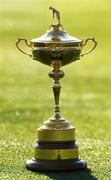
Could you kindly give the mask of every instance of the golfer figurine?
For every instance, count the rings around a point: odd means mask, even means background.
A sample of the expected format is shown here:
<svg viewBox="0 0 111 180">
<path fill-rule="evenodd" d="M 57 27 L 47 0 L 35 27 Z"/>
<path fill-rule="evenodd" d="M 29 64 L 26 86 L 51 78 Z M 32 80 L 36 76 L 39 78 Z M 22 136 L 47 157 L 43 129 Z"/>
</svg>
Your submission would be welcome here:
<svg viewBox="0 0 111 180">
<path fill-rule="evenodd" d="M 55 14 L 58 21 L 59 26 L 60 24 L 60 12 L 55 8 L 51 6 L 48 8 L 53 11 L 53 19 L 55 16 Z"/>
</svg>

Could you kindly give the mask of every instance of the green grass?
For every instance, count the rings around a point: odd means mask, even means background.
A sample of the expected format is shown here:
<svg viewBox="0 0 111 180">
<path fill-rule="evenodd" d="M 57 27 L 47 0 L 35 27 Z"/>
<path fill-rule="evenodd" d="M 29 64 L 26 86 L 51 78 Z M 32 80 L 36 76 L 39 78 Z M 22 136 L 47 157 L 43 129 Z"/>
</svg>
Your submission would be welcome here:
<svg viewBox="0 0 111 180">
<path fill-rule="evenodd" d="M 105 0 L 83 0 L 79 1 L 75 0 L 48 1 L 26 0 L 0 0 L 1 10 L 0 43 L 1 47 L 0 52 L 0 160 L 0 179 L 3 180 L 49 180 L 47 179 L 62 180 L 70 179 L 73 180 L 92 180 L 96 179 L 103 180 L 111 180 L 111 72 L 110 70 L 111 64 L 110 60 L 111 56 L 111 43 L 110 8 L 110 2 Z M 24 37 L 30 39 L 39 36 L 45 32 L 51 22 L 51 14 L 48 9 L 48 7 L 53 4 L 60 9 L 62 18 L 62 23 L 65 29 L 72 35 L 81 39 L 92 36 L 95 36 L 98 42 L 98 47 L 93 53 L 83 58 L 79 61 L 63 68 L 65 76 L 61 81 L 62 87 L 60 103 L 61 107 L 61 112 L 63 116 L 69 119 L 76 128 L 76 137 L 79 146 L 81 158 L 87 160 L 89 171 L 78 171 L 54 173 L 33 173 L 25 169 L 25 163 L 27 159 L 31 159 L 33 155 L 33 149 L 36 139 L 36 128 L 42 126 L 43 121 L 48 119 L 53 113 L 53 96 L 50 88 L 52 81 L 47 75 L 50 70 L 50 68 L 32 60 L 19 52 L 15 47 L 15 42 L 18 37 Z"/>
</svg>

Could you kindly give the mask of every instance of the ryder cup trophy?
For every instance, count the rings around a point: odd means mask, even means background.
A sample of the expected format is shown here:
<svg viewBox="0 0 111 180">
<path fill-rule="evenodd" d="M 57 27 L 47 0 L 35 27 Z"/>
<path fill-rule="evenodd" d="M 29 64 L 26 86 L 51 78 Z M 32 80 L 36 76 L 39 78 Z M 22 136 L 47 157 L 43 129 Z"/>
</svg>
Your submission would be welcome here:
<svg viewBox="0 0 111 180">
<path fill-rule="evenodd" d="M 60 20 L 60 14 L 58 10 L 53 7 L 48 8 L 52 11 L 53 15 L 57 19 L 57 23 L 51 24 L 48 31 L 43 35 L 41 37 L 29 40 L 22 38 L 18 38 L 16 43 L 16 47 L 23 53 L 29 56 L 33 59 L 51 67 L 53 69 L 49 73 L 49 77 L 53 79 L 52 87 L 53 91 L 55 104 L 54 109 L 54 115 L 46 121 L 45 121 L 41 127 L 37 129 L 37 141 L 35 147 L 35 151 L 34 155 L 32 159 L 27 161 L 26 166 L 27 170 L 38 171 L 42 170 L 51 171 L 56 171 L 71 170 L 82 169 L 87 167 L 86 161 L 80 159 L 78 152 L 78 147 L 76 143 L 75 134 L 75 129 L 70 122 L 61 116 L 59 106 L 59 99 L 61 86 L 59 80 L 61 78 L 64 76 L 64 72 L 61 69 L 62 66 L 69 64 L 75 61 L 80 59 L 80 58 L 94 50 L 97 44 L 95 38 L 89 38 L 82 40 L 71 36 L 67 33 L 64 30 Z M 23 51 L 19 46 L 20 41 L 24 41 L 27 46 L 31 49 L 32 53 L 33 54 L 29 54 Z M 89 52 L 81 54 L 82 50 L 88 41 L 92 41 L 94 45 Z"/>
</svg>

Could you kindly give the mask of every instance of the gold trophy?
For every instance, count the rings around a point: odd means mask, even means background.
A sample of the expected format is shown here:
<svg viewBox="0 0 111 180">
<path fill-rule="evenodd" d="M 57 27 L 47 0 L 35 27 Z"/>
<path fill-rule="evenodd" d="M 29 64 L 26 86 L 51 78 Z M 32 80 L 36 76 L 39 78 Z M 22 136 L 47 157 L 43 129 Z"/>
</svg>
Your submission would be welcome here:
<svg viewBox="0 0 111 180">
<path fill-rule="evenodd" d="M 80 59 L 80 58 L 94 50 L 97 44 L 95 38 L 88 38 L 84 40 L 81 40 L 77 38 L 73 37 L 64 31 L 63 27 L 60 21 L 60 14 L 58 10 L 53 7 L 48 8 L 53 12 L 53 17 L 57 16 L 56 17 L 58 22 L 50 25 L 49 30 L 43 35 L 41 37 L 30 40 L 18 38 L 17 43 L 16 41 L 16 46 L 20 51 L 29 56 L 34 60 L 38 61 L 51 67 L 53 67 L 49 74 L 49 78 L 53 78 L 53 82 L 52 87 L 54 95 L 55 105 L 54 109 L 55 111 L 54 115 L 46 121 L 44 123 L 41 127 L 37 129 L 37 142 L 35 146 L 35 151 L 34 155 L 32 159 L 27 161 L 26 166 L 27 170 L 38 171 L 56 171 L 71 170 L 82 169 L 87 167 L 87 163 L 79 158 L 78 147 L 76 143 L 75 134 L 75 129 L 70 122 L 61 116 L 59 106 L 59 98 L 61 86 L 59 80 L 61 78 L 64 76 L 64 72 L 61 69 L 61 67 L 75 61 Z M 32 54 L 29 54 L 20 49 L 19 45 L 20 41 L 25 41 L 26 45 L 31 48 Z M 83 48 L 87 43 L 88 41 L 92 41 L 94 44 L 92 48 L 89 52 L 83 54 L 81 53 Z"/>
</svg>

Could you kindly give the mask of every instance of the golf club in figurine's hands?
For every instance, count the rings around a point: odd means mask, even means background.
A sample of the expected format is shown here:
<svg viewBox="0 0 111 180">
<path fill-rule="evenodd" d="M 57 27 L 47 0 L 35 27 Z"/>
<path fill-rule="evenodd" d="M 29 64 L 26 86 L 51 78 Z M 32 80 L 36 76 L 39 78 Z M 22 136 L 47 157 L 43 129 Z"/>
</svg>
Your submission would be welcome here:
<svg viewBox="0 0 111 180">
<path fill-rule="evenodd" d="M 55 24 L 51 24 L 48 31 L 43 35 L 41 37 L 29 40 L 22 38 L 18 38 L 16 45 L 19 50 L 23 53 L 44 64 L 48 65 L 52 67 L 52 69 L 49 74 L 49 78 L 53 78 L 52 90 L 53 89 L 55 104 L 54 110 L 55 112 L 53 116 L 44 122 L 43 126 L 37 129 L 37 142 L 35 146 L 35 150 L 34 157 L 30 160 L 27 161 L 26 165 L 27 169 L 34 171 L 45 170 L 56 170 L 58 171 L 65 170 L 82 169 L 87 167 L 87 163 L 79 158 L 78 149 L 75 138 L 75 129 L 70 122 L 61 116 L 59 106 L 59 98 L 61 86 L 59 80 L 61 78 L 64 76 L 64 72 L 60 69 L 61 67 L 79 59 L 85 55 L 88 54 L 96 48 L 97 42 L 94 38 L 88 38 L 84 40 L 79 39 L 71 36 L 65 32 L 60 22 L 60 15 L 59 11 L 52 6 L 48 8 L 53 12 L 53 17 L 56 17 L 58 22 Z M 20 41 L 25 41 L 26 45 L 31 48 L 32 54 L 29 54 L 23 51 L 19 46 Z M 92 48 L 89 52 L 85 53 L 81 53 L 83 48 L 87 43 L 88 41 L 92 41 L 94 44 Z"/>
</svg>

